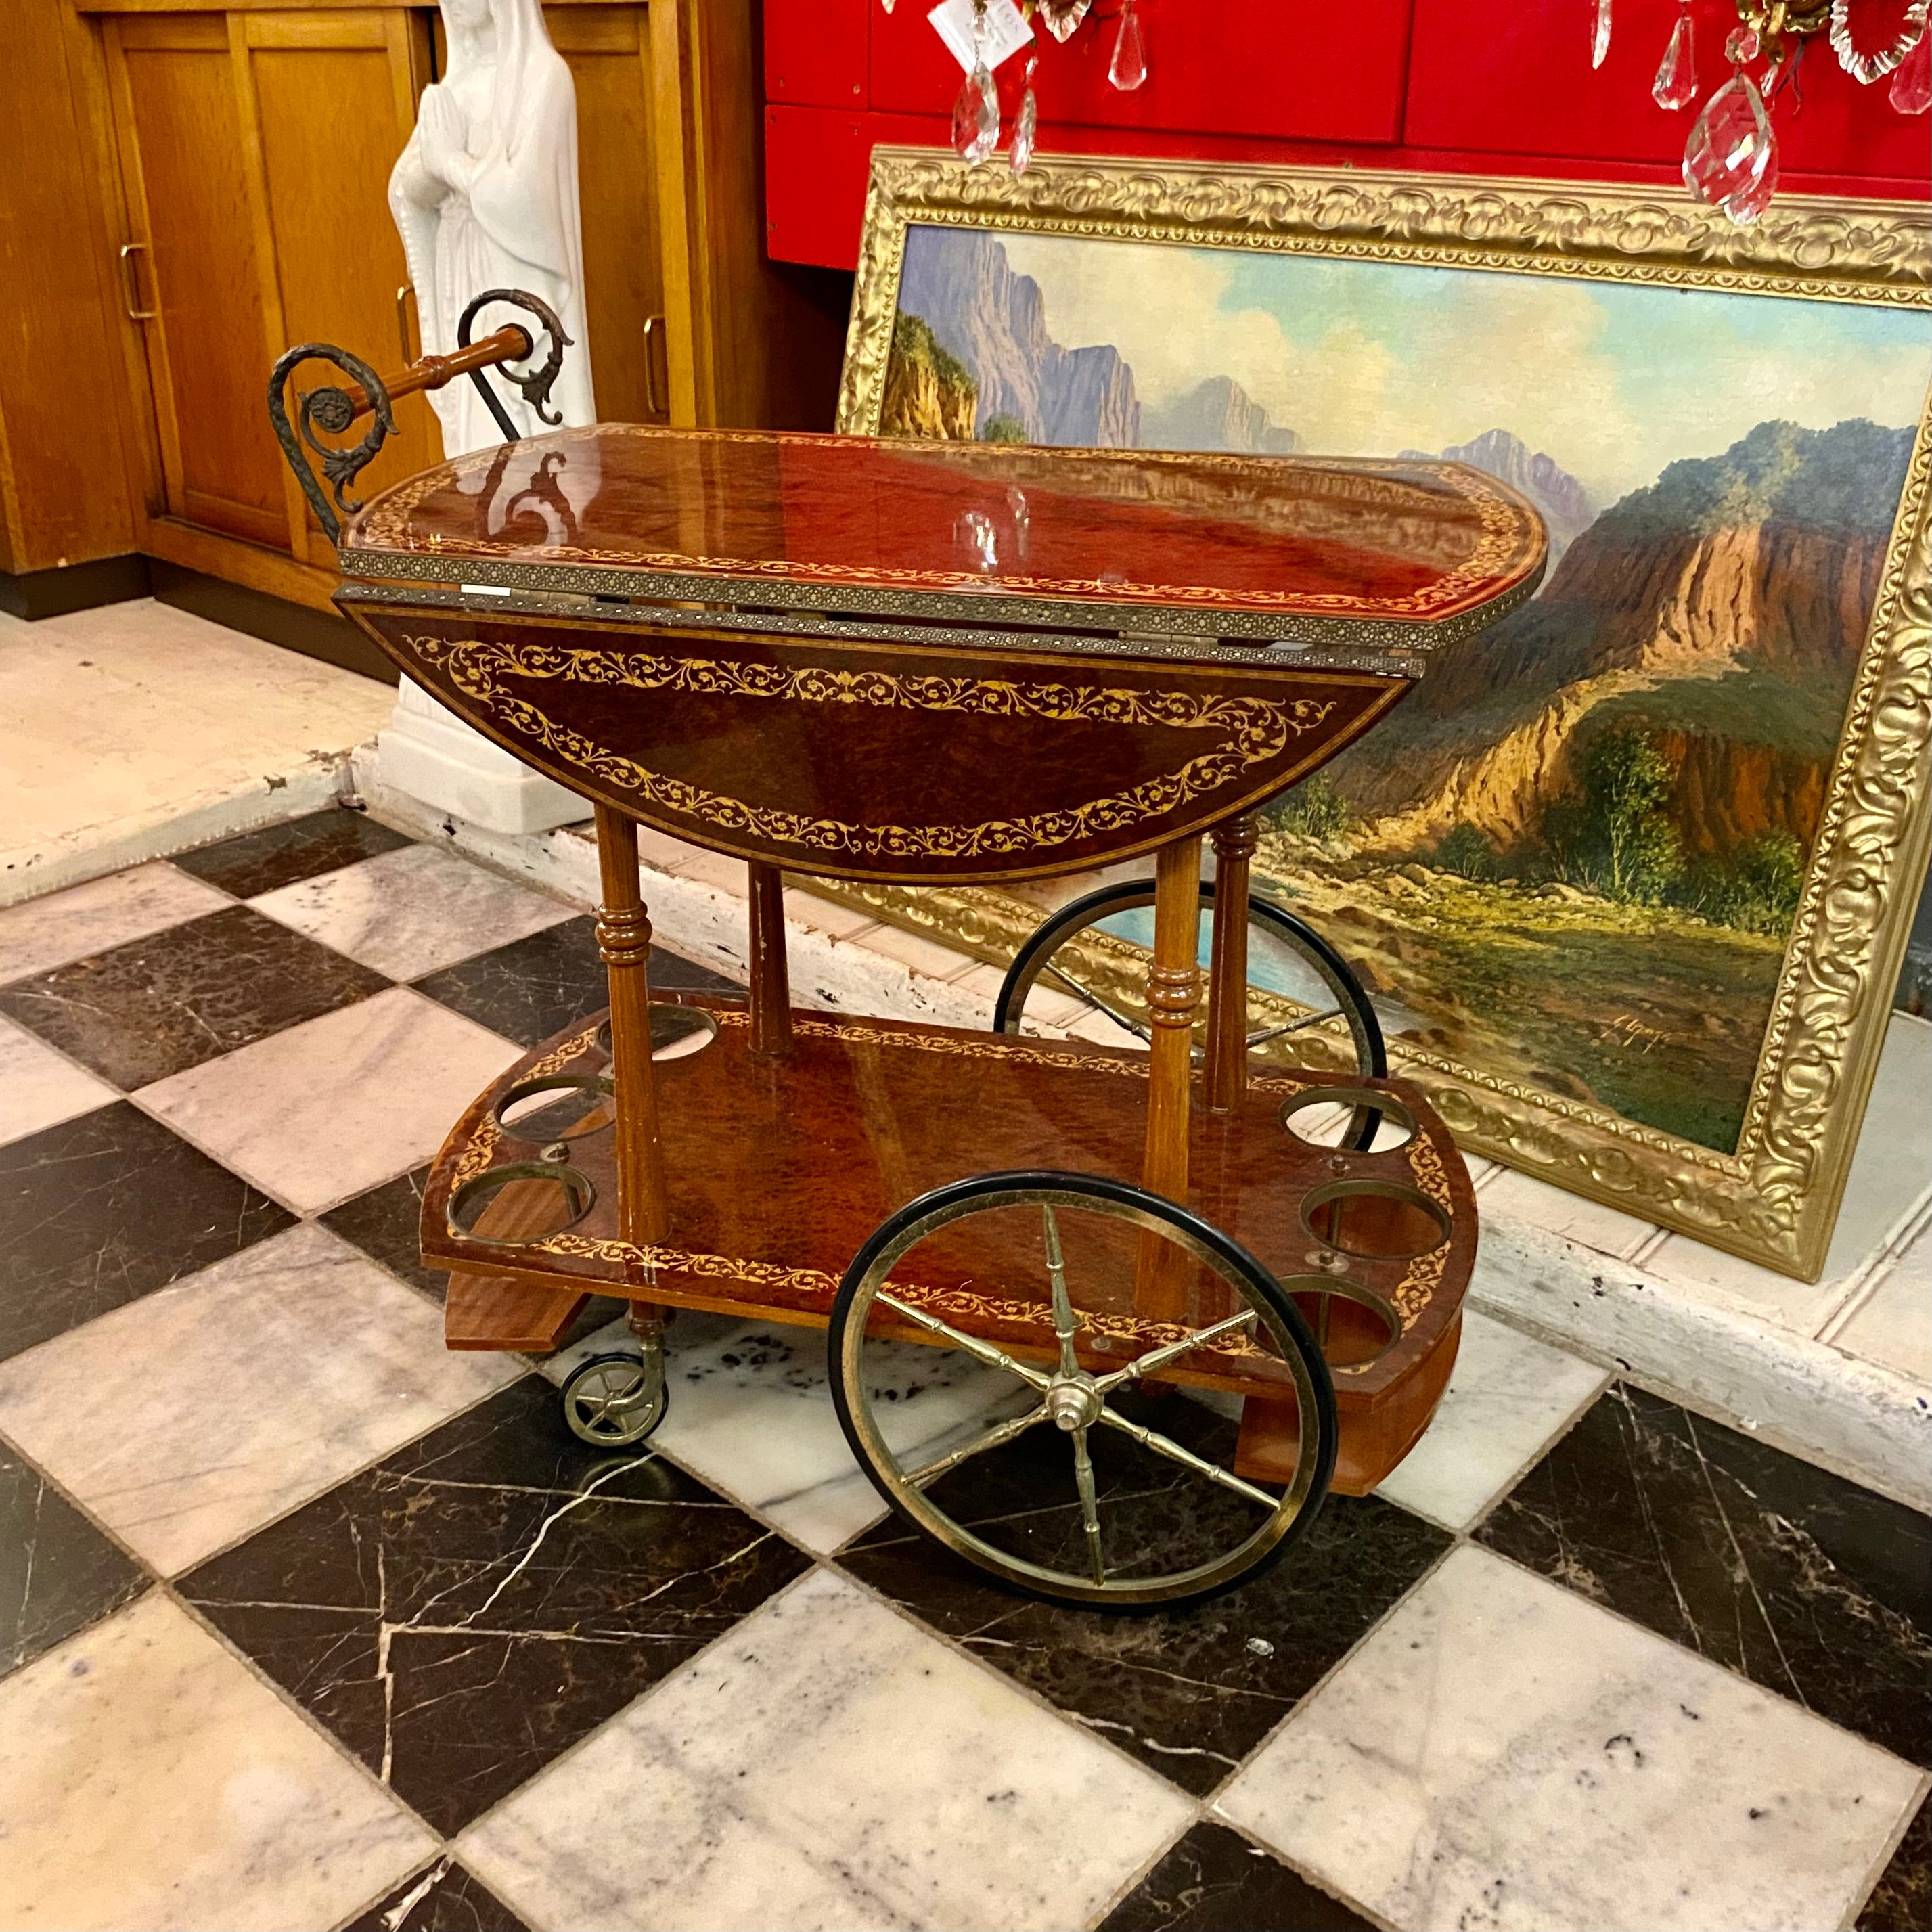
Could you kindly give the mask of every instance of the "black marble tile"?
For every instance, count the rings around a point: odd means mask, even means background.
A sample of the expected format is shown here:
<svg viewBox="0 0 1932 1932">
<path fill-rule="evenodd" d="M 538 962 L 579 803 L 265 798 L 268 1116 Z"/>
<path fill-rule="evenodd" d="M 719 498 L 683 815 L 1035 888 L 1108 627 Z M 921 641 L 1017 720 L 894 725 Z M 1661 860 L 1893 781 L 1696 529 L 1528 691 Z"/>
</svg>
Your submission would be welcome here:
<svg viewBox="0 0 1932 1932">
<path fill-rule="evenodd" d="M 528 1932 L 523 1922 L 472 1875 L 452 1858 L 446 1858 L 408 1880 L 344 1929 L 344 1932 Z"/>
<path fill-rule="evenodd" d="M 1932 1798 L 1924 1802 L 1855 1922 L 1856 1932 L 1925 1932 L 1932 1924 Z"/>
<path fill-rule="evenodd" d="M 16 1354 L 293 1225 L 293 1216 L 128 1103 L 119 1101 L 0 1148 L 0 1360 Z"/>
<path fill-rule="evenodd" d="M 0 988 L 0 1009 L 124 1090 L 131 1091 L 384 990 L 386 978 L 246 907 L 236 906 Z"/>
<path fill-rule="evenodd" d="M 358 812 L 341 807 L 332 808 L 239 836 L 177 856 L 172 863 L 235 896 L 245 899 L 397 849 L 412 842 Z"/>
<path fill-rule="evenodd" d="M 1099 1932 L 1374 1932 L 1371 1924 L 1234 1831 L 1204 1821 L 1183 1836 L 1129 1897 L 1102 1921 Z"/>
<path fill-rule="evenodd" d="M 417 982 L 419 990 L 461 1014 L 525 1046 L 532 1046 L 609 1004 L 604 968 L 598 956 L 594 920 L 586 916 L 570 920 L 434 974 Z M 742 986 L 700 964 L 654 946 L 649 961 L 650 981 L 656 988 L 739 994 Z"/>
<path fill-rule="evenodd" d="M 1606 1392 L 1495 1510 L 1478 1534 L 1489 1546 L 1922 1766 L 1932 1762 L 1932 1520 L 1661 1399 L 1619 1384 Z"/>
<path fill-rule="evenodd" d="M 0 1675 L 16 1668 L 125 1603 L 145 1588 L 148 1580 L 138 1566 L 30 1468 L 0 1447 Z"/>
<path fill-rule="evenodd" d="M 394 1273 L 442 1301 L 447 1291 L 447 1271 L 424 1265 L 421 1258 L 420 1218 L 423 1191 L 430 1170 L 427 1165 L 350 1200 L 319 1217 L 322 1224 Z"/>
<path fill-rule="evenodd" d="M 438 1830 L 449 1835 L 750 1612 L 808 1565 L 800 1552 L 655 1456 L 603 1457 L 567 1436 L 549 1383 L 532 1376 L 188 1575 L 181 1592 Z"/>
<path fill-rule="evenodd" d="M 1395 1604 L 1450 1544 L 1450 1536 L 1379 1499 L 1329 1498 L 1314 1523 L 1272 1569 L 1237 1590 L 1192 1610 L 1132 1616 L 1061 1609 L 996 1589 L 893 1517 L 860 1538 L 838 1559 L 854 1574 L 1190 1791 L 1203 1795 L 1219 1786 L 1355 1642 Z M 1110 1554 L 1138 1551 L 1149 1570 L 1179 1570 L 1231 1546 L 1253 1513 L 1230 1499 L 1118 1435 L 1097 1431 L 1092 1438 L 1102 1526 Z M 929 1492 L 950 1514 L 1033 1559 L 1071 1570 L 1084 1565 L 1083 1546 L 1067 1438 L 1041 1428 L 939 1480 Z M 1181 1396 L 1139 1407 L 1130 1398 L 1115 1404 L 1204 1454 L 1223 1447 L 1234 1426 Z"/>
</svg>

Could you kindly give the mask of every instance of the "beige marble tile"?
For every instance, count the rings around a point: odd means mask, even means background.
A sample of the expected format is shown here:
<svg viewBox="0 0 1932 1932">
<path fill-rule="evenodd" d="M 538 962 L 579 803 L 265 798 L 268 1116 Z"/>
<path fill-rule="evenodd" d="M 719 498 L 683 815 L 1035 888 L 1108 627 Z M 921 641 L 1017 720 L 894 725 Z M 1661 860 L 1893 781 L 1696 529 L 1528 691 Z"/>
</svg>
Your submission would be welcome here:
<svg viewBox="0 0 1932 1932">
<path fill-rule="evenodd" d="M 1477 1927 L 1512 1932 L 1809 1932 L 1844 1923 L 1870 1869 L 1918 1796 L 1919 1773 L 1894 1757 L 1556 1585 L 1466 1544 L 1456 1550 L 1309 1700 L 1224 1792 L 1216 1808 L 1320 1881 L 1402 1928 Z"/>
<path fill-rule="evenodd" d="M 399 1174 L 430 1158 L 463 1111 L 496 1074 L 520 1055 L 520 1048 L 409 989 L 397 987 L 141 1090 L 140 1103 L 233 1169 L 300 1213 L 314 1213 Z"/>
<path fill-rule="evenodd" d="M 0 1144 L 22 1138 L 113 1100 L 116 1090 L 8 1020 L 0 1019 Z"/>
<path fill-rule="evenodd" d="M 32 976 L 201 916 L 234 903 L 225 893 L 160 860 L 0 909 L 0 985 Z"/>
<path fill-rule="evenodd" d="M 1606 1256 L 1628 1260 L 1657 1232 L 1654 1223 L 1563 1190 L 1531 1175 L 1504 1168 L 1484 1183 L 1480 1205 L 1482 1212 L 1514 1215 Z"/>
<path fill-rule="evenodd" d="M 146 598 L 26 624 L 0 614 L 0 717 L 32 718 L 32 729 L 0 731 L 0 794 L 8 803 L 0 826 L 0 901 L 10 897 L 8 879 L 43 873 L 57 878 L 88 850 L 123 850 L 140 834 L 180 823 L 200 824 L 225 801 L 248 803 L 248 814 L 189 836 L 213 836 L 276 816 L 301 792 L 300 811 L 323 803 L 310 780 L 333 790 L 335 771 L 351 748 L 374 736 L 394 708 L 392 687 L 280 648 Z"/>
<path fill-rule="evenodd" d="M 1380 1486 L 1377 1493 L 1453 1531 L 1466 1528 L 1606 1386 L 1607 1372 L 1466 1308 L 1460 1345 L 1444 1399 L 1420 1443 Z"/>
<path fill-rule="evenodd" d="M 178 1573 L 516 1378 L 524 1365 L 511 1356 L 446 1351 L 437 1309 L 323 1228 L 302 1225 L 0 1364 L 0 1430 L 164 1574 Z"/>
<path fill-rule="evenodd" d="M 820 1571 L 775 1600 L 465 1833 L 458 1856 L 532 1924 L 709 1932 L 987 1927 L 1052 1932 L 1091 1922 L 1124 1882 L 1186 1825 L 1192 1802 L 836 1576 Z"/>
<path fill-rule="evenodd" d="M 872 916 L 795 888 L 788 888 L 782 896 L 788 920 L 842 941 L 852 940 L 869 932 L 879 923 Z"/>
<path fill-rule="evenodd" d="M 352 1762 L 292 1712 L 182 1610 L 157 1592 L 49 1653 L 0 1685 L 0 1924 L 76 1931 L 206 1932 L 211 1928 L 287 1928 L 292 1932 L 334 1924 L 399 1879 L 434 1850 L 434 1840 Z"/>
<path fill-rule="evenodd" d="M 868 951 L 901 963 L 916 974 L 944 982 L 954 981 L 970 973 L 979 964 L 969 956 L 920 935 L 882 923 L 866 934 L 862 943 Z"/>
<path fill-rule="evenodd" d="M 1932 1222 L 1928 1222 L 1906 1243 L 1831 1337 L 1834 1346 L 1850 1354 L 1911 1378 L 1922 1388 L 1932 1385 Z"/>
<path fill-rule="evenodd" d="M 576 916 L 576 909 L 434 847 L 418 844 L 262 894 L 249 902 L 261 912 L 396 980 L 411 980 Z"/>
</svg>

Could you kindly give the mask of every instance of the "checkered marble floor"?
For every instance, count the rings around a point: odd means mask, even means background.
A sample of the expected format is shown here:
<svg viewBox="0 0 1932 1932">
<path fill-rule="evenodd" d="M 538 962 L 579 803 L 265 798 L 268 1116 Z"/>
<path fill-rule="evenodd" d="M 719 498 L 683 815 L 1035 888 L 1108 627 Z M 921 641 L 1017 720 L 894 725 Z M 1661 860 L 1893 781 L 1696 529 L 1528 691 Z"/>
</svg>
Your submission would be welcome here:
<svg viewBox="0 0 1932 1932">
<path fill-rule="evenodd" d="M 1924 1928 L 1932 1919 L 1932 1523 L 1476 1315 L 1432 1432 L 1375 1498 L 1332 1500 L 1287 1564 L 1201 1611 L 1132 1620 L 1062 1612 L 986 1589 L 883 1520 L 838 1436 L 813 1334 L 694 1314 L 672 1324 L 670 1415 L 644 1456 L 600 1458 L 562 1432 L 551 1384 L 569 1361 L 448 1354 L 413 1234 L 423 1166 L 463 1105 L 518 1052 L 604 1002 L 588 919 L 348 812 L 328 812 L 0 912 L 0 1924 L 58 1927 L 1296 1928 Z M 911 1351 L 904 1388 L 944 1430 L 977 1399 L 946 1358 Z M 661 983 L 718 984 L 706 970 L 663 955 Z"/>
</svg>

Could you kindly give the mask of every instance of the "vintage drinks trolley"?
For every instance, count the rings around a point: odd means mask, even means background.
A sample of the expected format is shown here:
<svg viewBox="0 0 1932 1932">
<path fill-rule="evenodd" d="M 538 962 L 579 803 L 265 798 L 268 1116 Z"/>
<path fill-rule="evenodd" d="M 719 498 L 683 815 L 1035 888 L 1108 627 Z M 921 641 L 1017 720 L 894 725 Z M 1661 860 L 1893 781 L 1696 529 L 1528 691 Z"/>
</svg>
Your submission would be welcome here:
<svg viewBox="0 0 1932 1932">
<path fill-rule="evenodd" d="M 1281 1556 L 1329 1489 L 1366 1492 L 1414 1446 L 1448 1382 L 1477 1234 L 1470 1183 L 1449 1132 L 1412 1085 L 1249 1063 L 1245 923 L 1216 920 L 1204 1000 L 1197 953 L 1203 835 L 1214 838 L 1222 904 L 1244 901 L 1256 809 L 1370 728 L 1420 674 L 1430 645 L 1490 623 L 1534 591 L 1545 552 L 1537 513 L 1508 488 L 1464 465 L 1040 449 L 604 424 L 512 442 L 427 470 L 338 522 L 360 452 L 380 444 L 392 394 L 534 355 L 515 326 L 387 384 L 339 350 L 291 351 L 271 388 L 285 446 L 342 560 L 341 608 L 440 702 L 595 807 L 610 1007 L 541 1046 L 479 1096 L 444 1144 L 425 1191 L 423 1255 L 451 1272 L 448 1346 L 550 1349 L 591 1294 L 627 1298 L 643 1353 L 593 1357 L 565 1385 L 570 1426 L 614 1450 L 642 1440 L 664 1412 L 663 1312 L 692 1307 L 826 1328 L 837 1412 L 860 1465 L 894 1509 L 944 1546 L 1008 1585 L 1080 1604 L 1171 1606 L 1228 1587 Z M 780 871 L 880 881 L 1017 881 L 1072 872 L 1143 853 L 1156 860 L 1147 1049 L 791 1008 Z M 749 999 L 650 993 L 636 830 L 640 823 L 749 866 Z M 963 1352 L 987 1400 L 939 1445 L 868 1355 L 908 1340 Z M 321 353 L 355 379 L 300 400 L 302 440 L 372 418 L 365 442 L 315 478 L 284 413 L 289 371 Z M 1306 1132 L 1322 1112 L 1349 1123 L 1339 1142 Z M 543 371 L 518 380 L 541 409 Z"/>
</svg>

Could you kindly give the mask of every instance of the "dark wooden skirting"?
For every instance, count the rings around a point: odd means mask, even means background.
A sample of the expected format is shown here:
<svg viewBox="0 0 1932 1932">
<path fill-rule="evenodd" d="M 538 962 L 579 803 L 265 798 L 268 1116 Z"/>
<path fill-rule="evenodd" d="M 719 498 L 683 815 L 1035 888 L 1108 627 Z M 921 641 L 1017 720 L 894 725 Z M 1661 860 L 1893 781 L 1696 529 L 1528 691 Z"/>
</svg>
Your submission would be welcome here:
<svg viewBox="0 0 1932 1932">
<path fill-rule="evenodd" d="M 377 649 L 346 620 L 160 560 L 147 560 L 153 595 L 160 601 L 290 650 L 394 686 L 399 674 Z"/>
<path fill-rule="evenodd" d="M 21 573 L 0 571 L 0 610 L 32 622 L 149 595 L 148 559 L 131 553 L 62 567 Z"/>
</svg>

